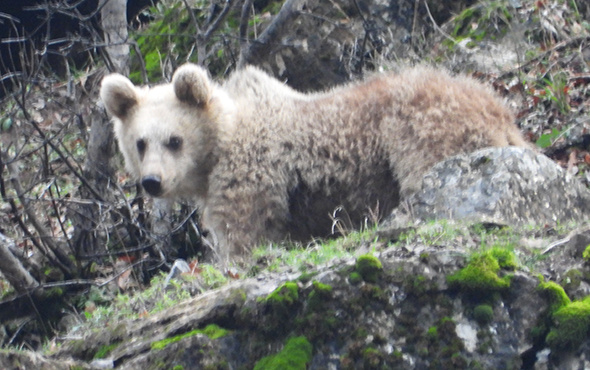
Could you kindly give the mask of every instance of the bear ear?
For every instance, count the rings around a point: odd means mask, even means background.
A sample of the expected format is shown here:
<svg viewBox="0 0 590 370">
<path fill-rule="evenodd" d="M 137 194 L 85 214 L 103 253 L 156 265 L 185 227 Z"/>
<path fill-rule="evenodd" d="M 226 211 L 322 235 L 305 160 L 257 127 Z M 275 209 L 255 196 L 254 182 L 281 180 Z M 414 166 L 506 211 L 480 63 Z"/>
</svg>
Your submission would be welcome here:
<svg viewBox="0 0 590 370">
<path fill-rule="evenodd" d="M 125 77 L 119 74 L 112 74 L 103 78 L 102 84 L 101 85 L 100 96 L 108 112 L 112 115 L 119 118 L 125 117 L 131 108 L 138 104 L 138 99 L 136 89 L 132 82 Z"/>
<path fill-rule="evenodd" d="M 200 106 L 205 107 L 208 103 L 211 97 L 212 91 L 212 85 L 206 70 L 194 64 L 185 64 L 178 69 L 174 74 L 172 82 L 177 98 L 182 101 L 195 103 Z"/>
</svg>

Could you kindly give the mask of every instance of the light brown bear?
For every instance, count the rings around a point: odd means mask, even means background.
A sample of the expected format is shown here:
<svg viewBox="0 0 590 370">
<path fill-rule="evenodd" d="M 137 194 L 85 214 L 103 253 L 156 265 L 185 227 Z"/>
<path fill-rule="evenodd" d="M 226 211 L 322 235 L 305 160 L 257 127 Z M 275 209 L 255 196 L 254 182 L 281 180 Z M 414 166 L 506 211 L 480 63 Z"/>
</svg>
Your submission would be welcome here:
<svg viewBox="0 0 590 370">
<path fill-rule="evenodd" d="M 513 116 L 500 99 L 478 82 L 466 77 L 451 77 L 448 73 L 424 67 L 408 69 L 398 74 L 377 75 L 365 81 L 322 92 L 307 94 L 297 92 L 253 66 L 237 71 L 222 84 L 213 83 L 205 70 L 189 63 L 178 69 L 171 83 L 149 88 L 136 88 L 127 78 L 116 74 L 105 77 L 102 84 L 101 97 L 108 111 L 114 118 L 114 129 L 129 172 L 138 179 L 150 196 L 166 198 L 194 198 L 202 210 L 204 227 L 217 235 L 220 257 L 225 260 L 241 256 L 258 243 L 266 241 L 301 240 L 327 236 L 332 232 L 334 210 L 340 208 L 349 226 L 359 226 L 372 211 L 386 216 L 403 198 L 420 188 L 423 174 L 433 165 L 446 157 L 490 146 L 527 145 L 514 123 Z"/>
</svg>

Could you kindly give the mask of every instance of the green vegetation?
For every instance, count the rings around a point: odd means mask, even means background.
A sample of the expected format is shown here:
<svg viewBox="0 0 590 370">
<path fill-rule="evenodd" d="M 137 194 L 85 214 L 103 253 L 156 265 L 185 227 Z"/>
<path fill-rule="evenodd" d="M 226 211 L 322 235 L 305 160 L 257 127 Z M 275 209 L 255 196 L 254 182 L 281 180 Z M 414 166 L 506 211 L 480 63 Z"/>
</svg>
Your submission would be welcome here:
<svg viewBox="0 0 590 370">
<path fill-rule="evenodd" d="M 296 370 L 300 369 L 304 370 L 307 368 L 307 364 L 311 361 L 313 348 L 310 342 L 305 337 L 302 336 L 289 339 L 282 350 L 277 354 L 264 357 L 257 362 L 254 368 L 256 370 Z"/>
<path fill-rule="evenodd" d="M 585 249 L 582 255 L 583 259 L 587 262 L 590 262 L 590 245 L 588 245 Z"/>
<path fill-rule="evenodd" d="M 590 297 L 586 297 L 584 300 L 571 302 L 561 307 L 552 313 L 552 317 L 554 325 L 546 336 L 546 341 L 550 348 L 554 350 L 576 350 L 582 342 L 587 338 L 590 330 Z"/>
<path fill-rule="evenodd" d="M 493 307 L 487 304 L 482 304 L 475 307 L 473 313 L 474 319 L 481 325 L 485 325 L 489 323 L 493 320 Z"/>
<path fill-rule="evenodd" d="M 553 312 L 564 306 L 565 306 L 571 303 L 571 301 L 561 286 L 554 282 L 551 281 L 547 282 L 541 282 L 538 287 L 547 295 L 550 303 L 550 311 Z"/>
<path fill-rule="evenodd" d="M 142 69 L 140 59 L 142 57 L 149 82 L 158 82 L 162 80 L 162 72 L 166 59 L 170 58 L 196 62 L 197 55 L 191 54 L 194 50 L 193 43 L 196 30 L 187 10 L 181 1 L 171 0 L 165 0 L 150 9 L 150 13 L 154 18 L 150 23 L 147 28 L 143 29 L 137 34 L 133 36 L 137 44 L 140 55 L 137 55 L 136 50 L 132 50 L 132 60 L 130 78 L 133 82 L 139 84 L 144 83 L 141 73 Z"/>
<path fill-rule="evenodd" d="M 539 137 L 535 143 L 539 148 L 544 149 L 550 147 L 555 141 L 561 137 L 562 133 L 562 132 L 555 128 L 550 132 L 543 134 Z"/>
<path fill-rule="evenodd" d="M 330 285 L 320 283 L 316 281 L 313 281 L 313 289 L 310 293 L 308 297 L 308 306 L 310 310 L 314 310 L 319 308 L 323 303 L 331 298 L 333 289 Z"/>
<path fill-rule="evenodd" d="M 443 219 L 443 220 L 430 221 L 416 229 L 412 229 L 406 233 L 401 235 L 399 239 L 400 242 L 406 242 L 406 244 L 413 242 L 421 242 L 427 245 L 434 245 L 441 244 L 455 240 L 470 233 L 463 224 Z M 420 256 L 426 258 L 429 256 Z"/>
<path fill-rule="evenodd" d="M 298 287 L 297 283 L 293 282 L 286 282 L 280 286 L 268 295 L 265 300 L 267 303 L 274 307 L 281 307 L 287 305 L 287 306 L 291 305 L 297 301 L 299 297 L 298 292 Z"/>
<path fill-rule="evenodd" d="M 164 348 L 170 344 L 177 342 L 181 340 L 198 334 L 202 334 L 208 337 L 213 340 L 226 336 L 230 333 L 227 329 L 224 329 L 214 324 L 210 324 L 204 328 L 195 330 L 182 334 L 169 338 L 154 342 L 152 342 L 151 346 L 152 350 L 160 350 Z"/>
<path fill-rule="evenodd" d="M 478 253 L 471 257 L 467 266 L 455 273 L 447 277 L 447 281 L 451 287 L 462 290 L 474 295 L 484 295 L 488 292 L 501 291 L 507 289 L 510 285 L 511 276 L 507 275 L 502 277 L 498 275 L 502 268 L 512 268 L 513 259 L 503 253 L 499 253 L 495 248 L 486 252 Z M 502 265 L 500 263 L 501 259 Z"/>
<path fill-rule="evenodd" d="M 509 27 L 512 17 L 512 15 L 508 8 L 508 2 L 500 0 L 498 1 L 486 1 L 466 9 L 453 19 L 454 28 L 450 35 L 451 35 L 455 43 L 445 42 L 448 46 L 452 46 L 463 41 L 467 47 L 474 47 L 479 42 L 485 39 L 495 39 L 499 36 L 505 34 Z"/>
<path fill-rule="evenodd" d="M 212 265 L 208 264 L 203 264 L 199 266 L 202 270 L 199 276 L 201 280 L 202 285 L 207 288 L 212 289 L 216 288 L 225 284 L 228 280 L 226 276 L 219 270 Z"/>
<path fill-rule="evenodd" d="M 371 283 L 376 283 L 379 277 L 383 270 L 383 267 L 381 263 L 377 258 L 369 254 L 358 256 L 356 263 L 356 272 L 362 277 L 364 281 Z"/>
<path fill-rule="evenodd" d="M 438 330 L 437 326 L 431 326 L 427 331 L 427 336 L 430 340 L 434 341 L 438 339 Z"/>
<path fill-rule="evenodd" d="M 548 297 L 550 305 L 545 324 L 538 326 L 532 334 L 536 336 L 538 340 L 545 336 L 544 339 L 547 345 L 554 351 L 563 350 L 576 350 L 583 341 L 587 338 L 590 333 L 590 295 L 579 301 L 571 301 L 561 286 L 554 282 L 546 282 L 542 281 L 538 286 Z"/>
<path fill-rule="evenodd" d="M 296 268 L 300 271 L 304 272 L 308 269 L 310 265 L 315 266 L 327 263 L 338 258 L 349 258 L 353 256 L 353 252 L 361 245 L 365 245 L 368 243 L 372 246 L 380 245 L 382 242 L 378 241 L 376 237 L 373 229 L 359 232 L 352 232 L 335 239 L 323 240 L 319 240 L 305 247 L 298 246 L 270 245 L 257 247 L 253 251 L 253 256 L 255 260 L 265 260 L 270 262 L 265 270 L 272 271 L 276 271 L 282 266 L 291 266 Z"/>
<path fill-rule="evenodd" d="M 106 357 L 112 350 L 119 346 L 121 342 L 116 342 L 109 345 L 102 346 L 95 354 L 93 358 L 96 359 L 102 359 Z"/>
<path fill-rule="evenodd" d="M 355 285 L 360 283 L 363 279 L 361 275 L 356 271 L 354 271 L 350 273 L 348 278 L 350 283 L 350 284 Z"/>
<path fill-rule="evenodd" d="M 175 279 L 171 279 L 168 286 L 164 286 L 166 274 L 162 273 L 152 279 L 148 288 L 133 295 L 129 294 L 118 294 L 112 299 L 106 296 L 105 293 L 95 288 L 91 289 L 87 301 L 81 303 L 82 306 L 96 306 L 95 308 L 84 312 L 88 326 L 104 326 L 106 323 L 119 321 L 123 319 L 137 319 L 140 315 L 143 316 L 156 313 L 168 308 L 176 306 L 180 302 L 187 300 L 191 297 L 190 291 L 186 287 L 180 280 Z M 111 305 L 103 305 L 108 302 Z"/>
</svg>

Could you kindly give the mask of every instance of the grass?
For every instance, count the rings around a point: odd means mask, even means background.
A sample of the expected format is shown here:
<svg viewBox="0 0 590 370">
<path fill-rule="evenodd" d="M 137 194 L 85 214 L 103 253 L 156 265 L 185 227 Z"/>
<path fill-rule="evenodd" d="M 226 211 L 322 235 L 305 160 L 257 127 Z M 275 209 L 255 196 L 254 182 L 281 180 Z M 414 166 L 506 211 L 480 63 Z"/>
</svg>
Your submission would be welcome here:
<svg viewBox="0 0 590 370">
<path fill-rule="evenodd" d="M 314 241 L 306 246 L 297 245 L 289 247 L 277 245 L 268 245 L 259 247 L 253 250 L 254 261 L 263 259 L 269 261 L 265 269 L 269 271 L 276 271 L 285 266 L 290 266 L 295 268 L 299 271 L 305 271 L 311 266 L 318 266 L 340 258 L 352 258 L 361 245 L 373 250 L 383 246 L 383 242 L 379 241 L 375 235 L 374 229 L 361 232 L 353 232 L 336 239 Z"/>
</svg>

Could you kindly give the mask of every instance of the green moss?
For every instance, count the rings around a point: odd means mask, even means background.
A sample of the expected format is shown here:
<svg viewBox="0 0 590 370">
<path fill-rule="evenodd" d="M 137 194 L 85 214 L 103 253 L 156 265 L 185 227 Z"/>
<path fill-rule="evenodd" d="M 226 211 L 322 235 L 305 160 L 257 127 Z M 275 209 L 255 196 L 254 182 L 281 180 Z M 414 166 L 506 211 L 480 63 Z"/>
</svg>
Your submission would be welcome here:
<svg viewBox="0 0 590 370">
<path fill-rule="evenodd" d="M 202 264 L 200 266 L 202 270 L 200 274 L 202 280 L 202 284 L 209 288 L 216 288 L 223 285 L 227 282 L 227 277 L 220 271 L 213 266 L 208 264 Z"/>
<path fill-rule="evenodd" d="M 330 285 L 321 283 L 317 281 L 313 281 L 312 283 L 313 287 L 313 291 L 323 295 L 330 295 L 333 290 L 333 289 Z"/>
<path fill-rule="evenodd" d="M 381 352 L 374 348 L 370 347 L 363 350 L 362 354 L 364 366 L 364 368 L 368 369 L 372 369 L 379 368 L 383 361 L 383 356 Z"/>
<path fill-rule="evenodd" d="M 298 290 L 299 289 L 297 283 L 293 282 L 286 282 L 280 286 L 272 292 L 266 297 L 265 301 L 274 307 L 290 306 L 297 301 L 299 297 Z"/>
<path fill-rule="evenodd" d="M 310 293 L 308 297 L 308 308 L 311 310 L 316 310 L 322 306 L 326 302 L 331 298 L 333 289 L 330 285 L 324 284 L 313 280 L 313 289 Z"/>
<path fill-rule="evenodd" d="M 352 272 L 351 272 L 348 278 L 350 284 L 355 285 L 359 284 L 362 280 L 362 278 L 360 274 L 358 272 L 354 271 Z"/>
<path fill-rule="evenodd" d="M 550 311 L 554 312 L 560 308 L 571 303 L 571 301 L 561 286 L 554 282 L 551 281 L 547 282 L 541 282 L 538 287 L 547 295 L 550 303 Z"/>
<path fill-rule="evenodd" d="M 312 280 L 315 275 L 317 275 L 317 272 L 307 272 L 301 274 L 298 279 L 299 281 L 305 284 L 306 283 Z"/>
<path fill-rule="evenodd" d="M 427 332 L 427 336 L 430 340 L 434 340 L 438 339 L 438 328 L 437 326 L 433 326 L 429 328 Z"/>
<path fill-rule="evenodd" d="M 473 313 L 474 318 L 479 324 L 484 325 L 490 323 L 493 319 L 493 309 L 490 305 L 484 304 L 482 304 L 475 307 Z"/>
<path fill-rule="evenodd" d="M 106 357 L 110 352 L 118 346 L 119 346 L 120 342 L 117 342 L 112 344 L 103 346 L 100 348 L 98 350 L 93 357 L 93 359 L 102 359 Z"/>
<path fill-rule="evenodd" d="M 208 337 L 213 340 L 228 335 L 230 331 L 222 328 L 214 324 L 210 324 L 204 328 L 195 330 L 172 337 L 163 339 L 163 340 L 152 342 L 151 345 L 152 350 L 160 350 L 164 348 L 170 344 L 177 342 L 181 340 L 198 334 L 202 334 Z"/>
<path fill-rule="evenodd" d="M 582 281 L 583 277 L 583 275 L 581 271 L 577 269 L 569 269 L 564 275 L 562 280 L 562 284 L 566 290 L 567 289 L 571 294 L 571 291 L 577 289 L 580 285 Z"/>
<path fill-rule="evenodd" d="M 404 289 L 408 294 L 412 294 L 418 296 L 425 294 L 429 289 L 428 279 L 424 276 L 419 274 L 417 275 L 409 274 L 406 278 L 404 282 Z"/>
<path fill-rule="evenodd" d="M 587 298 L 583 301 L 575 301 L 563 306 L 554 312 L 552 316 L 553 318 L 554 326 L 550 331 L 546 338 L 546 342 L 552 350 L 574 350 L 587 338 L 590 327 L 590 299 Z"/>
<path fill-rule="evenodd" d="M 590 245 L 588 245 L 585 249 L 582 255 L 583 259 L 587 262 L 590 262 Z"/>
<path fill-rule="evenodd" d="M 381 262 L 375 257 L 369 254 L 358 256 L 356 263 L 356 270 L 360 275 L 364 281 L 372 283 L 376 283 L 383 269 Z"/>
<path fill-rule="evenodd" d="M 501 269 L 512 270 L 516 269 L 518 266 L 517 260 L 515 254 L 511 250 L 504 248 L 498 247 L 494 247 L 489 250 L 490 255 L 494 257 L 498 262 Z"/>
<path fill-rule="evenodd" d="M 197 333 L 198 332 L 205 335 L 211 339 L 217 339 L 225 336 L 229 334 L 230 332 L 229 330 L 222 328 L 215 324 L 210 324 L 201 330 L 197 330 Z"/>
<path fill-rule="evenodd" d="M 295 370 L 300 369 L 305 370 L 309 362 L 311 361 L 313 348 L 310 342 L 305 337 L 302 336 L 289 339 L 282 350 L 278 353 L 274 355 L 264 357 L 257 362 L 253 370 Z"/>
<path fill-rule="evenodd" d="M 472 257 L 468 265 L 454 274 L 447 276 L 447 281 L 451 287 L 467 291 L 473 294 L 484 295 L 492 291 L 501 291 L 507 289 L 510 285 L 510 276 L 501 277 L 497 275 L 500 270 L 500 265 L 497 258 L 489 251 L 482 254 L 478 254 Z"/>
</svg>

